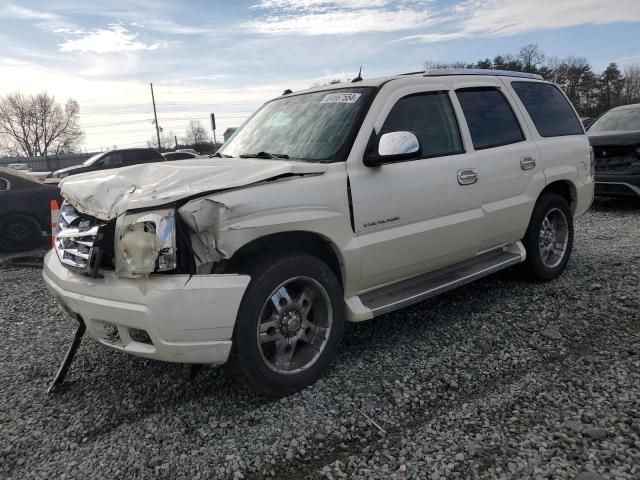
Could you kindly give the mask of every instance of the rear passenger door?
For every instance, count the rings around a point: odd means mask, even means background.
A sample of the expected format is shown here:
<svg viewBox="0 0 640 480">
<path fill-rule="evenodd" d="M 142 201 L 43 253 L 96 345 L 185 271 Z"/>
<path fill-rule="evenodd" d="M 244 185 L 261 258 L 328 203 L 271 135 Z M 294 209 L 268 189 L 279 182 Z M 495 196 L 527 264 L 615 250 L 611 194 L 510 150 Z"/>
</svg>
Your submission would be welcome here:
<svg viewBox="0 0 640 480">
<path fill-rule="evenodd" d="M 478 85 L 467 85 L 456 87 L 456 94 L 468 126 L 474 150 L 474 160 L 478 170 L 478 186 L 480 193 L 484 217 L 482 241 L 480 251 L 519 240 L 524 236 L 538 192 L 544 187 L 544 176 L 540 170 L 538 159 L 539 153 L 536 144 L 531 140 L 529 131 L 513 104 L 513 99 L 508 91 L 499 80 L 485 79 Z"/>
<path fill-rule="evenodd" d="M 510 83 L 524 116 L 530 122 L 533 140 L 538 144 L 540 151 L 540 168 L 544 173 L 547 184 L 560 179 L 569 180 L 578 188 L 591 183 L 591 169 L 590 146 L 582 124 L 568 100 L 556 85 L 542 82 L 507 79 L 504 83 Z"/>
</svg>

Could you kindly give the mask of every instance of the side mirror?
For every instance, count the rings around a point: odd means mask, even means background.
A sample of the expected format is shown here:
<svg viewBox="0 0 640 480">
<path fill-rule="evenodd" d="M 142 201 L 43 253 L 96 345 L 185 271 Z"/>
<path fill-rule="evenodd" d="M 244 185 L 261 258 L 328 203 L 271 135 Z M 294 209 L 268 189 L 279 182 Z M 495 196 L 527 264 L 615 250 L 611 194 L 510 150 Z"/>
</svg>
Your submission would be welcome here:
<svg viewBox="0 0 640 480">
<path fill-rule="evenodd" d="M 364 162 L 366 166 L 378 166 L 385 163 L 407 160 L 420 157 L 421 151 L 421 147 L 417 138 L 414 133 L 407 131 L 398 131 L 383 134 L 380 138 L 378 142 L 377 152 L 373 152 L 365 157 Z"/>
</svg>

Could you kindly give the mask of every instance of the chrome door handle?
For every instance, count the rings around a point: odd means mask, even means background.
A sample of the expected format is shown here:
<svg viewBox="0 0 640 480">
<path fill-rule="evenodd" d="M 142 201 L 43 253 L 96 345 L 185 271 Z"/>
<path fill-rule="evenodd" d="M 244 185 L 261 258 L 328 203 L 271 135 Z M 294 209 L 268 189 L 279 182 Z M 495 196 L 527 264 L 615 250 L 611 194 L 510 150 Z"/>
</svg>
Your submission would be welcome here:
<svg viewBox="0 0 640 480">
<path fill-rule="evenodd" d="M 536 166 L 536 162 L 534 157 L 530 156 L 523 156 L 520 161 L 520 165 L 522 170 L 528 170 L 532 169 Z"/>
<path fill-rule="evenodd" d="M 460 185 L 470 185 L 476 183 L 478 179 L 478 172 L 474 169 L 462 169 L 457 172 L 457 180 Z"/>
</svg>

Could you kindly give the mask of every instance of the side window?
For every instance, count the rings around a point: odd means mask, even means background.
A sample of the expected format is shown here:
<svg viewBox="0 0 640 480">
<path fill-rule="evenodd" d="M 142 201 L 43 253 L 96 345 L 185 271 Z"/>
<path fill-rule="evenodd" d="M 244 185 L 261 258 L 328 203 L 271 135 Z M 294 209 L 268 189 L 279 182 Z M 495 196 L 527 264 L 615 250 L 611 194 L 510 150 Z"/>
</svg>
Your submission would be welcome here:
<svg viewBox="0 0 640 480">
<path fill-rule="evenodd" d="M 460 134 L 458 126 L 451 102 L 446 92 L 426 92 L 407 96 L 400 99 L 393 107 L 389 113 L 381 129 L 380 134 L 397 131 L 410 131 L 416 135 L 422 148 L 422 158 L 459 154 L 464 152 Z"/>
<path fill-rule="evenodd" d="M 148 149 L 143 150 L 133 151 L 129 153 L 134 157 L 132 163 L 151 163 L 160 160 L 164 159 L 161 154 L 154 150 Z"/>
<path fill-rule="evenodd" d="M 3 178 L 0 178 L 0 191 L 8 191 L 10 187 L 10 184 L 8 180 Z"/>
<path fill-rule="evenodd" d="M 142 163 L 146 163 L 145 152 L 141 151 L 132 150 L 130 151 L 126 151 L 122 153 L 123 157 L 123 165 L 126 166 Z"/>
<path fill-rule="evenodd" d="M 123 165 L 122 156 L 122 152 L 112 152 L 102 158 L 101 163 L 101 168 L 115 168 L 119 167 Z"/>
<path fill-rule="evenodd" d="M 462 88 L 456 91 L 459 100 L 467 122 L 475 149 L 478 150 L 516 143 L 526 140 L 513 111 L 503 94 L 495 87 Z"/>
<path fill-rule="evenodd" d="M 574 135 L 585 134 L 578 118 L 568 102 L 556 86 L 550 84 L 531 82 L 512 82 L 512 87 L 522 102 L 530 116 L 539 134 L 543 137 Z"/>
</svg>

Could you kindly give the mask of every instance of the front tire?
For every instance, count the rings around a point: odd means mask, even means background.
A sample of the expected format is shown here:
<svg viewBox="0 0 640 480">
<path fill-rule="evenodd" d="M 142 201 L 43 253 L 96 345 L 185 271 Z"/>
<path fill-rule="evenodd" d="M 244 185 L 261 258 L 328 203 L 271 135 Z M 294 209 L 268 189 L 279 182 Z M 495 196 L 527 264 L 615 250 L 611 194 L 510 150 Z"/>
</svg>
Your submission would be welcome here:
<svg viewBox="0 0 640 480">
<path fill-rule="evenodd" d="M 529 277 L 541 281 L 548 281 L 556 278 L 564 271 L 572 250 L 574 235 L 573 217 L 567 201 L 559 195 L 554 193 L 545 193 L 537 201 L 526 233 L 523 242 L 526 248 L 527 256 L 524 266 Z"/>
<path fill-rule="evenodd" d="M 38 221 L 34 218 L 28 215 L 20 214 L 13 214 L 0 220 L 0 250 L 11 253 L 29 250 L 35 248 L 43 243 L 42 229 Z"/>
<path fill-rule="evenodd" d="M 252 389 L 264 394 L 278 397 L 288 395 L 316 382 L 330 366 L 339 345 L 344 329 L 345 310 L 341 286 L 331 269 L 317 258 L 304 254 L 292 254 L 260 262 L 247 271 L 252 278 L 244 297 L 238 315 L 231 360 L 240 379 Z"/>
</svg>

